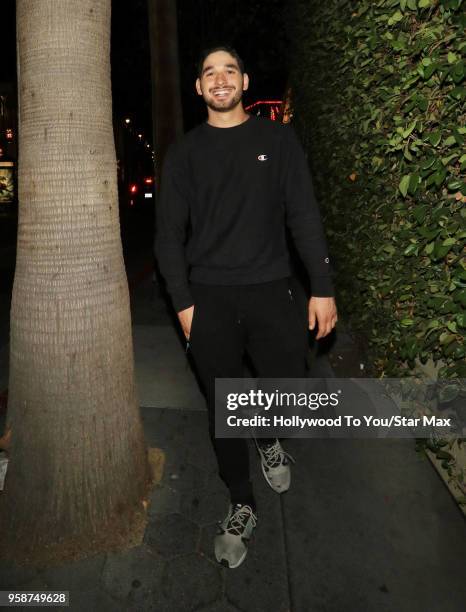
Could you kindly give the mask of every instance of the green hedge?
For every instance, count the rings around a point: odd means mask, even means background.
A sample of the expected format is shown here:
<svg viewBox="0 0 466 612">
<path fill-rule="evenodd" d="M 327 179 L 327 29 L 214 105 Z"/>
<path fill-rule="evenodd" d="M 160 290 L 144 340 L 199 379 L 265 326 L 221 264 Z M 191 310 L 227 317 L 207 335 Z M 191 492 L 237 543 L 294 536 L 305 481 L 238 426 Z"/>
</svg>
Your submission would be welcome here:
<svg viewBox="0 0 466 612">
<path fill-rule="evenodd" d="M 466 377 L 464 332 L 466 327 L 466 261 L 465 257 L 466 217 L 466 89 L 465 85 L 466 25 L 465 3 L 461 0 L 390 0 L 382 1 L 291 0 L 288 29 L 291 41 L 291 83 L 295 125 L 302 136 L 309 155 L 335 267 L 339 310 L 350 319 L 351 327 L 367 341 L 372 375 L 403 376 L 425 364 L 440 378 Z"/>
</svg>

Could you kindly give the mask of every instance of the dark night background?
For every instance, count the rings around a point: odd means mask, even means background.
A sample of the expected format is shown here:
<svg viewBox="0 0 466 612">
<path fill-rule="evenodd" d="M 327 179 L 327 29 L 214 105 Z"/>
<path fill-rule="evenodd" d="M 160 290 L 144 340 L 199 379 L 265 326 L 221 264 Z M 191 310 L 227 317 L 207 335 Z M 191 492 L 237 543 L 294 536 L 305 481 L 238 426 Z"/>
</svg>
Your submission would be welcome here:
<svg viewBox="0 0 466 612">
<path fill-rule="evenodd" d="M 1 59 L 0 76 L 0 82 L 11 81 L 16 80 L 16 57 L 15 34 L 15 0 L 4 0 L 1 4 L 0 14 L 1 24 L 2 25 L 0 37 L 0 55 Z"/>
<path fill-rule="evenodd" d="M 245 104 L 264 98 L 281 99 L 285 91 L 287 74 L 286 40 L 283 25 L 286 0 L 270 0 L 266 2 L 240 2 L 236 0 L 225 0 L 221 3 L 215 0 L 177 0 L 181 90 L 185 131 L 204 119 L 205 113 L 204 105 L 194 90 L 195 72 L 198 56 L 203 49 L 219 44 L 228 44 L 234 46 L 244 61 L 251 80 L 251 86 L 245 97 Z M 112 2 L 112 76 L 114 109 L 117 114 L 131 113 L 138 117 L 142 128 L 150 133 L 151 117 L 151 101 L 149 39 L 146 0 L 133 0 L 133 2 Z"/>
<path fill-rule="evenodd" d="M 245 104 L 264 98 L 281 99 L 285 90 L 287 77 L 287 44 L 283 24 L 286 8 L 286 0 L 270 0 L 266 2 L 243 2 L 236 0 L 178 0 L 178 23 L 180 62 L 180 72 L 185 131 L 204 119 L 205 109 L 202 102 L 194 92 L 195 68 L 198 56 L 202 49 L 224 43 L 234 46 L 242 57 L 251 79 L 250 88 L 245 98 Z M 112 3 L 112 79 L 114 112 L 118 117 L 128 114 L 134 117 L 135 127 L 140 128 L 149 136 L 151 132 L 151 96 L 149 38 L 146 0 L 114 1 Z M 3 0 L 1 8 L 2 34 L 0 38 L 0 50 L 2 59 L 0 71 L 0 82 L 16 81 L 15 14 L 15 0 Z"/>
</svg>

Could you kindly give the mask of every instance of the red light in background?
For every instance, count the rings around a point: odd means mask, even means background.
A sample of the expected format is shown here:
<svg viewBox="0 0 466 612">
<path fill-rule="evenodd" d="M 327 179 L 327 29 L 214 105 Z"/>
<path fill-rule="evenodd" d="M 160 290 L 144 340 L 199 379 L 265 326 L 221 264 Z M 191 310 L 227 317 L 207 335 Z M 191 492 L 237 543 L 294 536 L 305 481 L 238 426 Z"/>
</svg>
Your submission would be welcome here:
<svg viewBox="0 0 466 612">
<path fill-rule="evenodd" d="M 280 114 L 280 109 L 283 103 L 282 101 L 278 100 L 259 100 L 245 107 L 245 111 L 252 111 L 258 107 L 260 112 L 261 111 L 273 121 L 279 120 Z M 264 108 L 260 109 L 261 105 Z"/>
<path fill-rule="evenodd" d="M 8 128 L 7 130 L 6 128 L 6 139 L 8 140 L 12 140 L 13 138 L 13 130 Z"/>
<path fill-rule="evenodd" d="M 135 184 L 131 184 L 130 187 L 130 193 L 136 193 L 137 191 L 137 185 Z"/>
<path fill-rule="evenodd" d="M 258 105 L 270 105 L 274 104 L 281 105 L 283 101 L 279 100 L 259 100 L 245 107 L 245 110 L 250 110 L 252 109 Z"/>
<path fill-rule="evenodd" d="M 153 178 L 149 177 L 147 178 L 145 178 L 144 181 L 145 184 L 152 184 L 153 182 Z"/>
</svg>

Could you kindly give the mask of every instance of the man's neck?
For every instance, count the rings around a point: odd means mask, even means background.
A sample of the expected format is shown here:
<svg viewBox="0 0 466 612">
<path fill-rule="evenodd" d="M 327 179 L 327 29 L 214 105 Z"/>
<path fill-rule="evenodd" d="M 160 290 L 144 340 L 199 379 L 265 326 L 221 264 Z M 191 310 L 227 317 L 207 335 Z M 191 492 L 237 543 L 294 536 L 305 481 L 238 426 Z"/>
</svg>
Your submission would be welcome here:
<svg viewBox="0 0 466 612">
<path fill-rule="evenodd" d="M 230 111 L 224 112 L 219 112 L 207 107 L 208 115 L 207 123 L 214 127 L 225 128 L 234 127 L 248 120 L 249 116 L 245 111 L 241 103 L 239 105 Z"/>
</svg>

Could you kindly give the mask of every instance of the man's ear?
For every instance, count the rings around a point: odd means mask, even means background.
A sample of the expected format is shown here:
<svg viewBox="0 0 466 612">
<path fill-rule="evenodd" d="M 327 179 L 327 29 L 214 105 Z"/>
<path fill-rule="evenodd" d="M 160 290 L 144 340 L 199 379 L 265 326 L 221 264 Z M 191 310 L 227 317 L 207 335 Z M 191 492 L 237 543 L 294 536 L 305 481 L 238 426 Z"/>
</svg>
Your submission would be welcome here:
<svg viewBox="0 0 466 612">
<path fill-rule="evenodd" d="M 201 79 L 197 78 L 195 83 L 195 87 L 198 95 L 201 96 L 202 96 L 202 93 L 200 85 L 200 80 Z"/>
<path fill-rule="evenodd" d="M 243 91 L 245 91 L 248 89 L 249 85 L 249 77 L 247 73 L 243 73 Z"/>
</svg>

